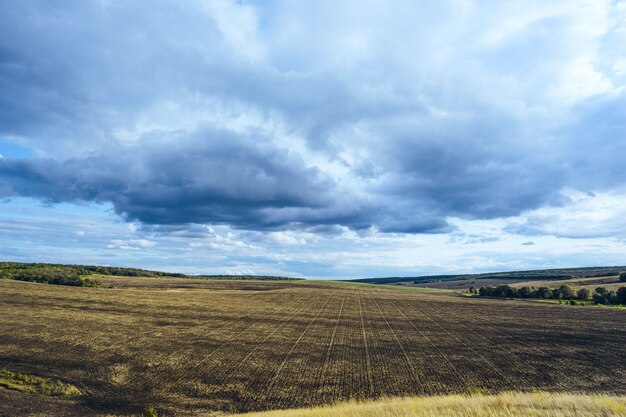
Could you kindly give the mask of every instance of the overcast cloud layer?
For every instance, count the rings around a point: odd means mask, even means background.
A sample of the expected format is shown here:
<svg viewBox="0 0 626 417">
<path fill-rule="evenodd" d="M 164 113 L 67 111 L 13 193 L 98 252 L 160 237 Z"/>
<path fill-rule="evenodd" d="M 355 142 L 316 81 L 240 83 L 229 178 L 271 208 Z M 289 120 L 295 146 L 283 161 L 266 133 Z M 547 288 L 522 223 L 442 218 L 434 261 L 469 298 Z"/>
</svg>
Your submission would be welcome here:
<svg viewBox="0 0 626 417">
<path fill-rule="evenodd" d="M 611 245 L 626 240 L 626 221 L 621 219 L 626 183 L 626 2 L 601 0 L 497 2 L 477 1 L 406 2 L 156 1 L 77 0 L 61 2 L 0 0 L 0 154 L 0 197 L 10 198 L 3 209 L 22 207 L 23 201 L 110 207 L 116 215 L 108 220 L 134 224 L 133 236 L 115 236 L 94 246 L 114 250 L 153 251 L 155 238 L 174 237 L 198 248 L 228 234 L 245 246 L 266 248 L 255 262 L 269 263 L 274 245 L 286 244 L 344 256 L 358 239 L 383 239 L 385 250 L 400 252 L 424 234 L 440 236 L 443 251 L 447 242 L 482 244 L 507 239 L 532 250 L 532 235 L 567 239 L 602 238 Z M 498 235 L 469 237 L 472 223 L 499 227 Z M 502 268 L 523 266 L 495 255 L 483 256 Z M 436 270 L 465 268 L 444 260 L 422 266 Z M 413 252 L 400 259 L 387 259 L 403 271 L 403 261 L 421 255 Z M 61 222 L 50 208 L 46 222 Z M 609 204 L 601 220 L 597 215 L 600 204 Z M 599 255 L 588 262 L 614 262 Z M 9 247 L 11 232 L 0 228 Z M 25 257 L 5 249 L 4 256 Z M 552 266 L 556 256 L 539 263 Z M 282 271 L 299 272 L 297 264 Z M 66 239 L 68 250 L 78 245 Z"/>
</svg>

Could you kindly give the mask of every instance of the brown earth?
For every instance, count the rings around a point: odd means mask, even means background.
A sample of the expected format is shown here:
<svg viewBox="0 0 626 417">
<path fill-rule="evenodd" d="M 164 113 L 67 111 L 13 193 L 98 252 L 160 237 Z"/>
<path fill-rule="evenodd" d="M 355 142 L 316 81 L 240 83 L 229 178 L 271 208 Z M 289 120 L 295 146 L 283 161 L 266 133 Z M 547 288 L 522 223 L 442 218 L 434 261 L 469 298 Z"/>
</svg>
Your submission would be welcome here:
<svg viewBox="0 0 626 417">
<path fill-rule="evenodd" d="M 489 278 L 479 278 L 452 280 L 442 280 L 433 282 L 401 283 L 396 285 L 403 286 L 423 288 L 444 289 L 464 292 L 473 287 L 478 288 L 484 286 L 509 285 L 518 288 L 526 286 L 529 287 L 533 286 L 536 288 L 542 287 L 557 288 L 561 285 L 567 284 L 576 290 L 580 288 L 586 288 L 593 292 L 596 287 L 602 286 L 610 290 L 616 290 L 622 286 L 626 286 L 624 282 L 619 282 L 618 276 L 607 276 L 605 277 L 597 277 L 564 279 L 552 280 L 543 280 L 539 279 L 533 280 L 529 280 L 525 278 L 517 279 Z"/>
<path fill-rule="evenodd" d="M 515 284 L 525 282 L 523 283 L 529 282 L 525 279 L 512 279 L 490 278 L 483 279 L 471 279 L 449 280 L 444 280 L 433 282 L 412 283 L 404 284 L 398 284 L 401 285 L 422 288 L 444 289 L 458 291 L 466 291 L 472 287 L 478 288 L 482 286 L 488 286 L 504 284 L 515 286 Z M 558 281 L 551 281 L 554 283 Z"/>
<path fill-rule="evenodd" d="M 593 292 L 596 288 L 601 286 L 615 291 L 620 287 L 626 286 L 626 283 L 620 282 L 618 276 L 609 276 L 605 277 L 576 278 L 565 280 L 530 281 L 518 282 L 511 286 L 517 287 L 528 286 L 543 287 L 557 288 L 561 285 L 565 284 L 570 286 L 574 289 L 586 288 Z"/>
<path fill-rule="evenodd" d="M 54 398 L 0 389 L 0 416 L 39 415 L 135 415 L 148 405 L 154 405 L 162 415 L 191 415 L 220 411 L 245 411 L 309 406 L 349 399 L 477 391 L 531 390 L 626 393 L 626 310 L 554 305 L 520 301 L 466 298 L 452 294 L 335 283 L 224 281 L 147 278 L 104 278 L 116 288 L 79 288 L 0 280 L 0 368 L 66 381 L 77 386 L 85 395 L 72 398 Z"/>
</svg>

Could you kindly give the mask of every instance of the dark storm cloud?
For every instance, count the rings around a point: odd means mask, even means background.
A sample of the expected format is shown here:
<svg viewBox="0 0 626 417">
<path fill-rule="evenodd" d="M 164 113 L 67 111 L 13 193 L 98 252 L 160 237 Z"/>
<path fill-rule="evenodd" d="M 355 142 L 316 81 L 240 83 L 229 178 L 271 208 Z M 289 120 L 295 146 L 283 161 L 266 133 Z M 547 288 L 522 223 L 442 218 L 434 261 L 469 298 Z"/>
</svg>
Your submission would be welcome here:
<svg viewBox="0 0 626 417">
<path fill-rule="evenodd" d="M 169 135 L 165 138 L 153 137 L 147 138 L 132 146 L 108 148 L 107 154 L 71 159 L 61 162 L 52 159 L 0 160 L 0 187 L 5 195 L 38 197 L 48 202 L 81 201 L 112 202 L 116 211 L 129 220 L 136 220 L 151 224 L 177 224 L 191 222 L 226 223 L 245 228 L 276 228 L 292 223 L 340 223 L 347 220 L 354 227 L 353 206 L 342 211 L 334 182 L 314 168 L 307 168 L 301 158 L 287 150 L 264 145 L 263 137 L 242 137 L 226 131 L 207 129 L 192 133 L 185 132 L 181 137 Z M 314 214 L 318 210 L 324 214 Z"/>
<path fill-rule="evenodd" d="M 386 142 L 373 146 L 374 160 L 381 166 L 389 167 L 375 183 L 378 191 L 393 198 L 411 201 L 415 206 L 430 207 L 446 215 L 481 218 L 491 218 L 515 215 L 525 210 L 548 204 L 559 204 L 562 199 L 558 194 L 569 173 L 561 170 L 558 159 L 546 156 L 534 142 L 528 139 L 526 132 L 520 131 L 519 122 L 512 120 L 507 122 L 499 115 L 488 112 L 481 114 L 477 113 L 471 120 L 450 118 L 424 126 L 407 122 L 400 132 L 394 132 L 394 127 L 388 127 L 387 131 L 393 138 L 390 144 Z M 559 151 L 552 147 L 551 152 Z"/>
<path fill-rule="evenodd" d="M 558 83 L 579 74 L 578 52 L 567 45 L 575 42 L 582 51 L 590 45 L 584 31 L 569 33 L 569 23 L 561 14 L 527 24 L 532 31 L 501 35 L 500 20 L 468 24 L 466 11 L 449 2 L 435 8 L 419 7 L 365 11 L 353 4 L 337 7 L 334 24 L 302 7 L 283 8 L 290 15 L 268 17 L 263 4 L 254 4 L 262 18 L 258 23 L 253 6 L 227 1 L 177 3 L 154 1 L 131 4 L 115 1 L 65 1 L 61 7 L 38 1 L 0 2 L 0 94 L 0 136 L 35 150 L 37 158 L 0 160 L 0 191 L 3 197 L 24 196 L 51 202 L 91 201 L 112 203 L 115 211 L 126 219 L 154 226 L 209 222 L 256 230 L 293 228 L 331 231 L 337 224 L 359 230 L 374 226 L 384 232 L 414 233 L 451 231 L 447 217 L 490 218 L 513 216 L 542 206 L 567 204 L 561 192 L 566 187 L 588 190 L 621 186 L 625 182 L 621 150 L 626 151 L 624 92 L 609 93 L 603 75 L 590 70 L 589 80 L 601 79 L 596 90 L 571 98 L 571 85 Z M 444 28 L 415 29 L 416 18 L 423 22 L 449 22 Z M 585 77 L 571 81 L 574 87 L 591 85 Z M 506 7 L 492 14 L 514 15 Z M 576 103 L 571 109 L 561 104 L 568 99 Z M 301 22 L 290 33 L 289 21 Z"/>
<path fill-rule="evenodd" d="M 576 185 L 584 187 L 586 191 L 605 190 L 623 186 L 626 182 L 626 169 L 624 169 L 624 155 L 626 155 L 626 95 L 622 93 L 593 99 L 573 108 L 573 120 L 565 126 L 561 134 L 562 146 L 561 158 L 571 174 Z"/>
</svg>

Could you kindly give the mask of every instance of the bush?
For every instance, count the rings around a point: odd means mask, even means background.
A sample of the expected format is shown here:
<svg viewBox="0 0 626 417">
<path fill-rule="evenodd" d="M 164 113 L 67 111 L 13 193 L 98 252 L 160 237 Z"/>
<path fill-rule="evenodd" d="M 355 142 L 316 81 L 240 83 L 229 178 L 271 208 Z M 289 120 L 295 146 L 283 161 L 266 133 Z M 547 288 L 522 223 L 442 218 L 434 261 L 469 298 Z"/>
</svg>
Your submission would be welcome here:
<svg viewBox="0 0 626 417">
<path fill-rule="evenodd" d="M 626 282 L 626 272 L 623 272 L 619 274 L 619 281 L 622 282 Z"/>
<path fill-rule="evenodd" d="M 149 406 L 145 408 L 143 415 L 143 417 L 158 417 L 158 414 L 155 408 L 151 406 Z"/>
</svg>

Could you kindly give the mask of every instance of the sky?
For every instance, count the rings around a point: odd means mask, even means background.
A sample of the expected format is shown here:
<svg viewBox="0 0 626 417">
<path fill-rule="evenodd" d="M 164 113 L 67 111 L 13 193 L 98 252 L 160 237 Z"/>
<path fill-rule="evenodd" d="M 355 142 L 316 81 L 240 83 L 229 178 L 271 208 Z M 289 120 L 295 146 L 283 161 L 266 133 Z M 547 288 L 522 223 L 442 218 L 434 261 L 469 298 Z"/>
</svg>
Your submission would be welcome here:
<svg viewBox="0 0 626 417">
<path fill-rule="evenodd" d="M 0 237 L 1 260 L 117 265 L 198 274 L 263 274 L 321 278 L 346 278 L 480 272 L 579 266 L 626 265 L 626 1 L 585 0 L 521 1 L 353 1 L 205 0 L 173 1 L 69 0 L 62 2 L 0 0 Z"/>
</svg>

